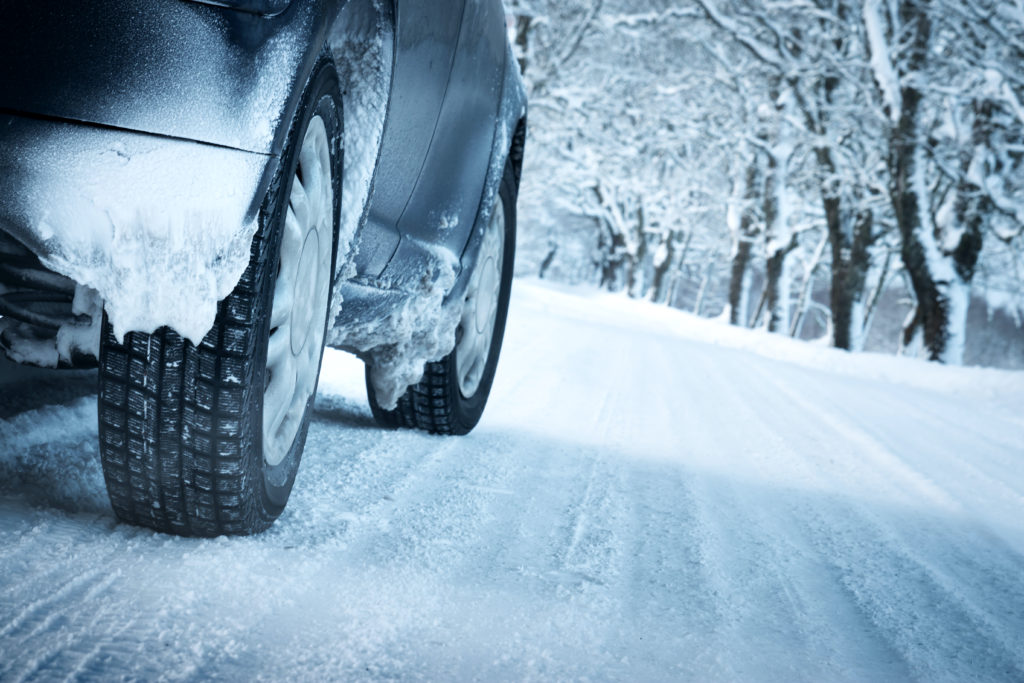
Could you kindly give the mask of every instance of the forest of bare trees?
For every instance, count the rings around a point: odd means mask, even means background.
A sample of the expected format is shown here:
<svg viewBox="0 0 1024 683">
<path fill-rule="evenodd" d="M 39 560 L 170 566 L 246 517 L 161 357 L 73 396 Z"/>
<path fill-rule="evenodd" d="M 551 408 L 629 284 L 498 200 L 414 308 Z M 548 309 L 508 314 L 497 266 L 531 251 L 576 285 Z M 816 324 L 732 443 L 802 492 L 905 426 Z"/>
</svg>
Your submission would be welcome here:
<svg viewBox="0 0 1024 683">
<path fill-rule="evenodd" d="M 811 317 L 836 348 L 862 350 L 884 296 L 903 300 L 907 315 L 897 335 L 899 351 L 953 364 L 963 363 L 970 302 L 978 301 L 1014 321 L 1019 336 L 1024 306 L 1024 3 L 1020 0 L 519 0 L 510 2 L 517 54 L 531 93 L 531 135 L 522 205 L 527 266 L 536 275 L 586 283 L 783 334 L 802 336 Z"/>
</svg>

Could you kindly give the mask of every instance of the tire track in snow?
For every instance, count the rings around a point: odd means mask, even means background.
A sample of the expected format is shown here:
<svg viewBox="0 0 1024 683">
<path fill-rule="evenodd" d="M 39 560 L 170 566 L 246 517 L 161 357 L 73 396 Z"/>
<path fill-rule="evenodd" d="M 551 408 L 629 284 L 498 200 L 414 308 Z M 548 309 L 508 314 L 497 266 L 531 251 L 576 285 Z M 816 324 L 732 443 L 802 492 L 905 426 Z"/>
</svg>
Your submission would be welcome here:
<svg viewBox="0 0 1024 683">
<path fill-rule="evenodd" d="M 30 632 L 21 639 L 22 647 L 18 648 L 21 652 L 29 651 L 27 646 L 31 643 L 36 645 L 31 658 L 14 678 L 21 681 L 36 680 L 43 677 L 74 678 L 78 667 L 67 664 L 67 660 L 72 657 L 78 646 L 97 638 L 97 627 L 106 611 L 102 598 L 119 579 L 120 572 L 95 572 L 75 593 L 66 593 L 59 597 L 69 603 L 60 608 L 50 610 L 46 617 Z M 98 605 L 91 610 L 81 613 L 80 605 Z M 39 645 L 40 641 L 48 641 L 40 651 Z"/>
<path fill-rule="evenodd" d="M 65 600 L 89 593 L 92 587 L 99 584 L 106 578 L 102 569 L 92 569 L 84 573 L 68 572 L 68 564 L 54 568 L 47 576 L 35 578 L 29 582 L 36 584 L 34 590 L 28 591 L 20 586 L 11 602 L 19 604 L 25 593 L 40 595 L 15 609 L 11 617 L 0 629 L 0 639 L 17 638 L 22 642 L 37 634 L 53 621 L 54 615 L 60 615 L 73 606 Z M 68 577 L 52 585 L 46 579 L 62 575 Z"/>
<path fill-rule="evenodd" d="M 82 524 L 76 519 L 58 517 L 32 526 L 28 534 L 23 536 L 19 545 L 19 562 L 13 566 L 6 564 L 6 569 L 0 578 L 0 614 L 5 614 L 5 621 L 0 626 L 0 640 L 10 637 L 24 630 L 23 625 L 45 620 L 49 613 L 47 608 L 60 602 L 63 595 L 74 592 L 78 586 L 88 585 L 103 573 L 103 569 L 86 564 L 78 553 L 82 542 L 77 538 L 82 533 Z M 99 559 L 101 564 L 115 555 L 116 551 L 104 548 L 97 556 L 93 555 L 88 559 Z"/>
<path fill-rule="evenodd" d="M 603 337 L 602 352 L 596 358 L 580 357 L 562 359 L 568 368 L 580 370 L 585 378 L 592 367 L 603 384 L 593 387 L 583 386 L 583 393 L 573 397 L 578 408 L 573 412 L 584 419 L 582 428 L 588 431 L 588 445 L 578 450 L 575 457 L 587 464 L 585 487 L 574 491 L 569 504 L 559 516 L 564 519 L 555 551 L 556 570 L 567 577 L 576 590 L 586 595 L 589 610 L 601 616 L 601 621 L 611 624 L 622 615 L 634 612 L 632 588 L 647 568 L 639 564 L 635 554 L 639 499 L 636 494 L 632 472 L 636 463 L 626 447 L 634 438 L 635 424 L 621 418 L 634 407 L 635 393 L 631 390 L 637 379 L 647 376 L 651 359 L 648 355 L 636 353 L 633 338 L 613 329 Z M 635 641 L 635 634 L 609 629 L 607 646 L 622 651 L 621 641 Z"/>
<path fill-rule="evenodd" d="M 346 534 L 343 554 L 358 561 L 385 566 L 412 561 L 422 563 L 421 568 L 435 567 L 438 558 L 425 550 L 437 545 L 436 540 L 452 533 L 452 516 L 445 506 L 456 504 L 455 493 L 451 485 L 454 476 L 451 458 L 457 447 L 458 439 L 419 434 L 414 432 L 391 432 L 386 435 L 387 443 L 382 449 L 394 448 L 399 453 L 419 453 L 414 466 L 402 469 L 401 476 L 382 489 L 375 488 L 376 474 L 371 471 L 364 472 L 371 483 L 363 482 L 363 489 L 387 491 L 354 512 L 350 531 Z M 351 507 L 351 499 L 346 497 L 347 504 Z"/>
<path fill-rule="evenodd" d="M 691 406 L 685 387 L 705 382 L 712 376 L 704 367 L 689 364 L 673 373 L 651 371 L 673 368 L 680 350 L 673 339 L 654 335 L 642 353 L 633 353 L 638 360 L 629 381 L 642 387 L 617 405 L 617 414 L 631 417 L 618 420 L 619 459 L 626 474 L 622 497 L 630 504 L 628 526 L 622 534 L 625 539 L 624 555 L 630 558 L 630 572 L 621 591 L 621 600 L 633 632 L 626 635 L 632 646 L 645 652 L 645 662 L 634 661 L 632 666 L 648 666 L 651 676 L 700 677 L 721 678 L 725 673 L 714 645 L 716 633 L 724 619 L 712 576 L 707 529 L 701 523 L 700 504 L 694 490 L 698 477 L 689 454 L 693 426 L 701 425 L 698 406 Z M 644 395 L 641 411 L 636 409 L 637 393 Z M 643 456 L 626 455 L 630 446 Z"/>
<path fill-rule="evenodd" d="M 924 678 L 957 680 L 978 675 L 980 667 L 996 678 L 1012 671 L 1024 678 L 1022 630 L 1024 626 L 1024 591 L 1017 580 L 1001 581 L 998 577 L 1018 577 L 1024 567 L 1021 556 L 997 550 L 1001 544 L 975 544 L 973 533 L 954 518 L 942 523 L 941 518 L 919 524 L 912 499 L 899 502 L 910 507 L 879 515 L 876 502 L 852 499 L 828 509 L 804 504 L 793 515 L 819 547 L 837 575 L 916 673 Z M 802 433 L 820 433 L 824 442 L 845 440 L 860 446 L 850 456 L 869 455 L 873 466 L 848 473 L 853 476 L 871 473 L 863 489 L 876 495 L 887 488 L 877 472 L 877 466 L 900 462 L 899 456 L 889 452 L 857 428 L 839 422 L 837 408 L 827 412 L 828 401 L 809 401 L 762 367 L 747 366 L 756 376 L 802 409 Z M 987 577 L 984 587 L 962 583 L 950 575 L 946 567 L 967 562 L 967 558 L 978 554 L 985 559 L 984 566 L 998 569 Z M 926 550 L 920 546 L 923 531 L 942 540 Z M 909 477 L 923 476 L 900 465 L 895 473 Z M 937 530 L 940 525 L 953 527 L 958 533 Z"/>
<path fill-rule="evenodd" d="M 611 461 L 604 445 L 612 441 L 609 434 L 618 424 L 617 416 L 624 402 L 617 388 L 629 380 L 633 367 L 627 363 L 608 366 L 599 354 L 569 357 L 565 349 L 539 348 L 529 361 L 535 367 L 534 382 L 540 377 L 541 385 L 528 388 L 536 400 L 525 405 L 518 401 L 506 411 L 499 397 L 493 410 L 502 410 L 500 418 L 482 424 L 477 433 L 484 434 L 535 424 L 539 415 L 557 412 L 565 416 L 562 425 L 571 433 L 587 431 L 589 443 L 579 445 L 553 435 L 513 436 L 506 441 L 514 449 L 518 448 L 520 465 L 515 471 L 521 482 L 512 487 L 529 492 L 531 509 L 540 507 L 549 513 L 542 516 L 534 512 L 520 517 L 517 538 L 545 538 L 543 547 L 525 547 L 505 553 L 507 562 L 516 563 L 516 556 L 533 561 L 538 554 L 548 558 L 542 571 L 527 570 L 536 578 L 554 585 L 605 584 L 620 569 L 615 567 L 619 538 L 606 522 L 621 518 L 622 493 L 620 465 Z M 587 383 L 582 387 L 564 381 L 573 368 L 598 369 L 603 381 L 597 386 Z M 608 341 L 623 351 L 622 357 L 629 359 L 628 348 L 621 336 Z M 544 518 L 555 521 L 554 530 L 541 534 L 537 533 Z M 555 319 L 551 333 L 557 337 L 565 323 Z M 557 488 L 540 483 L 549 477 L 556 477 L 560 484 Z M 523 352 L 512 344 L 511 351 L 517 355 Z M 538 337 L 527 335 L 536 346 Z M 504 525 L 504 533 L 508 534 L 510 525 Z"/>
<path fill-rule="evenodd" d="M 102 558 L 90 558 L 108 573 L 103 589 L 77 602 L 77 612 L 69 612 L 67 624 L 51 633 L 51 640 L 23 675 L 24 680 L 50 679 L 91 680 L 107 677 L 111 669 L 129 671 L 135 680 L 166 679 L 171 671 L 177 678 L 189 678 L 195 673 L 197 663 L 218 647 L 217 639 L 205 635 L 197 638 L 188 651 L 191 661 L 181 661 L 181 654 L 167 646 L 181 631 L 196 628 L 188 619 L 168 619 L 175 609 L 167 610 L 168 601 L 177 608 L 190 602 L 182 587 L 197 588 L 196 578 L 187 571 L 182 560 L 188 548 L 209 545 L 211 541 L 181 539 L 162 536 L 147 530 L 118 524 L 110 536 L 113 542 L 110 554 Z M 190 615 L 197 622 L 206 621 L 202 615 Z M 159 548 L 170 553 L 158 555 L 152 552 Z M 159 594 L 162 589 L 170 594 L 169 598 Z M 85 551 L 74 555 L 87 556 Z"/>
<path fill-rule="evenodd" d="M 303 547 L 345 544 L 353 531 L 366 517 L 370 509 L 377 509 L 393 500 L 395 492 L 424 465 L 426 454 L 414 449 L 402 448 L 403 438 L 411 436 L 379 430 L 353 430 L 358 438 L 337 440 L 337 424 L 317 421 L 311 427 L 307 442 L 308 456 L 304 457 L 288 507 L 282 517 L 265 535 L 288 547 Z"/>
<path fill-rule="evenodd" d="M 545 630 L 552 648 L 565 654 L 586 650 L 608 677 L 627 676 L 638 667 L 651 667 L 649 655 L 657 653 L 655 639 L 637 629 L 651 620 L 627 618 L 633 613 L 632 587 L 638 570 L 633 548 L 636 512 L 629 474 L 632 460 L 618 448 L 626 433 L 619 417 L 630 401 L 623 389 L 636 371 L 636 359 L 625 346 L 611 349 L 619 363 L 609 364 L 587 356 L 570 358 L 559 352 L 545 354 L 546 361 L 562 371 L 552 377 L 561 377 L 574 366 L 599 367 L 603 385 L 541 392 L 542 405 L 535 405 L 536 414 L 558 409 L 566 418 L 567 432 L 588 431 L 585 444 L 551 436 L 525 439 L 520 450 L 531 455 L 521 459 L 509 487 L 526 494 L 518 512 L 509 512 L 518 519 L 514 528 L 500 522 L 488 527 L 485 534 L 512 541 L 502 547 L 495 565 L 513 571 L 506 582 L 529 594 L 540 597 L 554 611 Z M 570 677 L 585 675 L 571 668 L 543 670 L 542 676 Z M 630 655 L 640 648 L 645 654 L 632 660 Z"/>
<path fill-rule="evenodd" d="M 152 637 L 157 629 L 141 629 L 138 616 L 129 619 L 117 618 L 108 608 L 97 611 L 93 619 L 82 631 L 93 634 L 102 633 L 104 636 L 80 640 L 76 643 L 69 644 L 66 649 L 57 651 L 47 662 L 36 668 L 37 672 L 71 680 L 88 680 L 101 678 L 109 668 L 113 644 L 123 643 L 127 634 L 134 635 L 137 640 Z M 115 620 L 119 622 L 113 629 L 110 622 Z M 182 676 L 187 672 L 179 671 Z M 151 672 L 158 676 L 160 672 Z M 137 670 L 136 675 L 143 673 Z"/>
<path fill-rule="evenodd" d="M 938 486 L 953 499 L 973 498 L 981 486 L 988 492 L 986 498 L 1001 497 L 1017 511 L 1024 503 L 1024 497 L 1019 492 L 1024 486 L 1024 474 L 1019 466 L 1024 430 L 1020 434 L 1021 440 L 1011 446 L 1001 440 L 981 438 L 978 430 L 966 428 L 977 420 L 963 414 L 963 408 L 958 405 L 942 414 L 923 409 L 922 405 L 937 400 L 924 391 L 899 387 L 897 391 L 869 390 L 866 398 L 861 391 L 850 391 L 843 382 L 833 384 L 839 391 L 823 392 L 810 378 L 808 371 L 781 366 L 775 373 L 767 373 L 764 366 L 750 366 L 751 370 L 784 393 L 791 402 L 830 426 L 841 438 L 861 443 L 867 453 L 886 453 L 888 462 L 878 461 L 880 465 L 900 468 L 912 478 Z M 794 378 L 800 380 L 802 385 L 813 397 L 805 396 L 789 387 Z M 1000 422 L 999 418 L 986 416 L 987 420 Z M 895 415 L 900 416 L 897 425 L 892 422 Z"/>
<path fill-rule="evenodd" d="M 695 487 L 700 524 L 708 538 L 706 544 L 711 582 L 724 617 L 716 632 L 716 651 L 732 653 L 729 660 L 744 668 L 724 673 L 729 678 L 828 679 L 861 673 L 863 662 L 881 663 L 882 669 L 868 673 L 899 677 L 902 669 L 889 642 L 841 584 L 821 580 L 819 569 L 829 561 L 801 532 L 784 483 L 790 479 L 804 480 L 799 455 L 790 451 L 778 434 L 775 423 L 763 416 L 776 403 L 742 368 L 743 353 L 731 358 L 705 356 L 695 347 L 694 360 L 718 377 L 701 386 L 714 386 L 714 403 L 696 402 L 686 422 L 693 449 L 714 454 L 717 475 L 698 477 Z M 800 653 L 801 670 L 788 668 L 792 658 L 778 656 L 777 648 Z"/>
<path fill-rule="evenodd" d="M 22 620 L 17 631 L 0 636 L 0 650 L 15 654 L 0 671 L 0 679 L 59 679 L 108 677 L 111 671 L 129 672 L 142 681 L 166 677 L 169 671 L 186 678 L 209 657 L 217 658 L 258 626 L 265 611 L 258 608 L 274 597 L 274 591 L 255 592 L 261 599 L 239 610 L 238 587 L 250 583 L 264 556 L 274 554 L 273 549 L 241 539 L 229 549 L 220 541 L 178 539 L 124 526 L 101 525 L 77 515 L 66 523 L 66 539 L 41 536 L 22 575 L 33 577 L 16 600 L 23 609 L 32 609 L 30 595 L 46 594 L 46 604 L 38 606 L 31 617 Z M 230 577 L 222 574 L 226 552 L 237 565 Z M 53 582 L 69 576 L 67 587 L 54 591 Z M 98 533 L 108 542 L 97 545 L 92 538 Z M 198 565 L 188 557 L 193 554 L 200 560 Z"/>
<path fill-rule="evenodd" d="M 852 453 L 866 457 L 873 465 L 854 467 L 860 460 L 851 457 L 843 472 L 844 480 L 860 480 L 862 487 L 876 497 L 919 507 L 926 499 L 938 511 L 958 517 L 968 516 L 983 524 L 993 506 L 997 506 L 996 519 L 1010 517 L 1024 504 L 1024 497 L 1006 482 L 1015 476 L 1024 483 L 1015 460 L 1008 455 L 1003 463 L 992 462 L 990 450 L 977 454 L 935 427 L 934 420 L 927 418 L 918 422 L 902 421 L 895 431 L 889 421 L 890 415 L 913 415 L 912 406 L 905 406 L 903 401 L 884 396 L 867 403 L 852 396 L 842 403 L 835 397 L 816 392 L 813 398 L 805 397 L 779 378 L 782 373 L 769 373 L 754 367 L 750 369 L 801 409 L 800 415 L 811 415 L 807 430 L 823 444 L 854 444 L 858 447 Z M 975 463 L 979 460 L 1004 466 L 1000 472 L 985 471 Z M 1013 533 L 1017 554 L 1021 553 L 1020 533 Z M 955 423 L 958 416 L 946 415 L 941 422 Z M 913 489 L 924 495 L 912 496 Z M 912 435 L 924 435 L 924 441 Z"/>
<path fill-rule="evenodd" d="M 616 516 L 614 496 L 618 493 L 615 486 L 616 474 L 607 453 L 599 449 L 577 454 L 588 462 L 585 486 L 560 516 L 565 520 L 561 534 L 562 538 L 554 552 L 559 572 L 567 577 L 605 586 L 614 574 L 615 534 L 609 527 Z M 621 407 L 618 401 L 619 393 L 613 390 L 606 390 L 600 397 L 591 422 L 601 435 L 598 440 L 607 444 L 616 413 Z"/>
<path fill-rule="evenodd" d="M 1000 679 L 1006 677 L 1018 680 L 1024 677 L 1024 670 L 1005 630 L 969 601 L 958 587 L 936 571 L 931 562 L 906 549 L 906 540 L 890 533 L 885 525 L 873 525 L 860 508 L 850 506 L 844 515 L 841 507 L 826 517 L 814 510 L 809 510 L 802 523 L 830 563 L 832 570 L 910 667 L 915 677 L 930 680 Z"/>
<path fill-rule="evenodd" d="M 716 679 L 725 675 L 713 644 L 715 633 L 725 618 L 711 578 L 712 565 L 708 545 L 711 539 L 702 523 L 692 480 L 678 469 L 652 464 L 633 468 L 628 484 L 630 499 L 635 502 L 629 535 L 631 542 L 627 550 L 634 568 L 623 600 L 631 625 L 630 640 L 642 639 L 652 661 L 652 676 L 671 672 L 673 677 Z"/>
<path fill-rule="evenodd" d="M 104 551 L 98 554 L 79 553 L 80 545 L 70 538 L 63 546 L 59 541 L 39 538 L 35 548 L 29 549 L 33 557 L 30 577 L 16 584 L 5 592 L 4 601 L 12 607 L 2 611 L 12 616 L 0 630 L 0 642 L 8 655 L 5 662 L 0 663 L 0 678 L 27 680 L 35 678 L 53 661 L 74 643 L 98 637 L 97 633 L 88 627 L 104 608 L 105 598 L 119 578 L 119 573 L 110 569 L 118 551 Z M 82 561 L 87 557 L 89 561 L 86 569 L 82 571 Z M 58 668 L 54 675 L 65 675 Z M 46 571 L 38 572 L 40 566 L 46 567 Z"/>
</svg>

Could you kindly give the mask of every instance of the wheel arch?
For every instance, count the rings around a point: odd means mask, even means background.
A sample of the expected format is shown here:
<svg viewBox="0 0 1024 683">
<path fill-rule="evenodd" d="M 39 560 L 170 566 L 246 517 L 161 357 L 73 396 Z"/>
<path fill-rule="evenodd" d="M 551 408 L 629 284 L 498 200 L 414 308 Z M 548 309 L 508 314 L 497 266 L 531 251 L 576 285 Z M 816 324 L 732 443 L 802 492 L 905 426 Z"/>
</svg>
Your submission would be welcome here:
<svg viewBox="0 0 1024 683">
<path fill-rule="evenodd" d="M 517 122 L 509 151 L 509 159 L 513 169 L 515 180 L 515 186 L 518 194 L 522 173 L 526 139 L 528 126 L 527 123 L 527 118 L 524 114 Z"/>
</svg>

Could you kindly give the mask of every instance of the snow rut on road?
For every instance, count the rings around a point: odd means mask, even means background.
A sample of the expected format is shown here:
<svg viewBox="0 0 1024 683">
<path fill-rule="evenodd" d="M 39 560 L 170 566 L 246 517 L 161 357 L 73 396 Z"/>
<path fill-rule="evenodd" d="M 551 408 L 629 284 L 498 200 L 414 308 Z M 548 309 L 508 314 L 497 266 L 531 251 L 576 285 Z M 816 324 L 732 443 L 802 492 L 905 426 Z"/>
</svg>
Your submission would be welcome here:
<svg viewBox="0 0 1024 683">
<path fill-rule="evenodd" d="M 962 372 L 945 392 L 946 370 L 907 362 L 864 377 L 760 356 L 756 332 L 730 348 L 708 341 L 705 323 L 665 310 L 519 284 L 491 406 L 476 432 L 462 439 L 377 430 L 363 399 L 361 368 L 329 351 L 302 467 L 289 509 L 269 532 L 257 538 L 200 540 L 169 538 L 115 524 L 107 508 L 95 447 L 95 398 L 32 383 L 8 384 L 0 408 L 0 674 L 2 680 L 97 677 L 279 679 L 357 678 L 707 680 L 1019 680 L 1024 678 L 1024 466 L 1024 423 L 985 392 L 965 394 Z M 1024 386 L 1017 375 L 981 373 L 978 380 L 1015 391 Z"/>
</svg>

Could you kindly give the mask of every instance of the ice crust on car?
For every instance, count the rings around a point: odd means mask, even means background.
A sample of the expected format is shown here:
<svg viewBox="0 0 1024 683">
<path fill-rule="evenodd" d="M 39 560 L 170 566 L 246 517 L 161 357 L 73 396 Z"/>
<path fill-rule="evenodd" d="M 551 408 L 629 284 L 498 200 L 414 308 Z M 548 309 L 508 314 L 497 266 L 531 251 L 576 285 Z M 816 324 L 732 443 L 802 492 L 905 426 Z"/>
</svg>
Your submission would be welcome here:
<svg viewBox="0 0 1024 683">
<path fill-rule="evenodd" d="M 371 190 L 385 122 L 389 90 L 392 53 L 384 47 L 392 42 L 390 25 L 377 12 L 373 24 L 359 22 L 361 15 L 345 15 L 345 21 L 338 24 L 335 29 L 345 35 L 345 40 L 332 41 L 344 48 L 333 55 L 338 72 L 344 114 L 343 137 L 344 162 L 335 283 L 350 279 L 356 272 L 354 263 L 355 249 L 354 238 L 364 218 L 366 205 Z M 341 311 L 342 302 L 340 287 L 334 286 L 328 319 L 333 322 Z"/>
<path fill-rule="evenodd" d="M 446 302 L 446 297 L 455 284 L 458 268 L 457 258 L 445 249 L 437 248 L 430 250 L 432 257 L 421 276 L 418 289 L 402 297 L 399 304 L 380 318 L 333 329 L 329 339 L 331 345 L 354 349 L 368 360 L 370 367 L 369 377 L 378 404 L 388 410 L 395 408 L 399 399 L 409 386 L 418 383 L 422 378 L 426 363 L 438 360 L 451 352 L 455 344 L 455 331 L 461 316 L 461 302 Z"/>
<path fill-rule="evenodd" d="M 258 184 L 270 157 L 184 141 L 71 124 L 2 116 L 0 122 L 10 140 L 26 137 L 32 145 L 13 145 L 0 150 L 0 171 L 6 174 L 15 191 L 0 200 L 0 222 L 30 249 L 46 255 L 43 265 L 95 291 L 103 300 L 108 317 L 119 339 L 128 331 L 151 332 L 165 324 L 197 344 L 212 326 L 218 302 L 230 293 L 248 264 L 251 241 L 257 226 L 252 191 Z M 8 150 L 32 148 L 32 159 Z"/>
<path fill-rule="evenodd" d="M 127 112 L 99 110 L 100 118 L 81 118 L 115 125 L 123 130 L 85 124 L 37 121 L 0 114 L 5 141 L 13 143 L 0 150 L 0 171 L 9 190 L 0 200 L 0 226 L 43 257 L 43 265 L 97 292 L 118 338 L 130 331 L 150 332 L 167 325 L 197 345 L 213 325 L 218 302 L 231 292 L 247 266 L 261 198 L 254 196 L 266 169 L 279 123 L 277 116 L 293 85 L 297 62 L 295 42 L 301 38 L 292 32 L 271 37 L 254 68 L 258 83 L 229 107 L 218 99 L 210 105 L 220 119 L 213 128 L 229 134 L 226 138 L 205 139 L 205 122 L 192 104 L 167 96 L 168 92 L 205 92 L 197 80 L 223 81 L 225 73 L 191 73 L 188 82 L 171 81 L 146 92 Z M 215 21 L 189 37 L 190 49 L 214 50 L 232 65 L 236 57 L 228 29 Z M 181 9 L 172 18 L 195 28 L 191 10 Z M 149 26 L 142 20 L 130 24 L 140 30 Z M 220 84 L 212 90 L 228 92 Z"/>
</svg>

